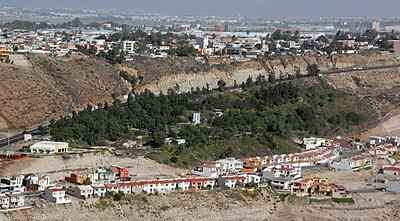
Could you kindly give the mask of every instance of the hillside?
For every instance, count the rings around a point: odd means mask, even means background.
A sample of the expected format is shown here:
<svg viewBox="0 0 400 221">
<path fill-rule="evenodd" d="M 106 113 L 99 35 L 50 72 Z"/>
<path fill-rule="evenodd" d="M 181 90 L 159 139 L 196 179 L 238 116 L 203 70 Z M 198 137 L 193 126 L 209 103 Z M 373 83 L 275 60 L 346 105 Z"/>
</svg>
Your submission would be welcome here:
<svg viewBox="0 0 400 221">
<path fill-rule="evenodd" d="M 17 220 L 21 221 L 34 220 L 116 220 L 135 220 L 140 221 L 149 220 L 164 220 L 179 221 L 188 220 L 239 221 L 243 220 L 254 221 L 266 220 L 271 221 L 286 220 L 290 221 L 311 220 L 322 220 L 326 221 L 341 220 L 355 221 L 364 220 L 399 220 L 399 202 L 395 195 L 388 194 L 380 198 L 378 194 L 373 194 L 354 197 L 356 201 L 355 205 L 340 205 L 329 202 L 317 202 L 311 203 L 305 198 L 290 198 L 284 202 L 280 201 L 279 197 L 269 191 L 265 190 L 258 194 L 248 193 L 240 191 L 220 191 L 185 193 L 177 193 L 166 195 L 137 196 L 125 197 L 121 202 L 115 202 L 109 199 L 103 199 L 93 204 L 75 199 L 72 204 L 60 205 L 51 204 L 42 200 L 36 200 L 38 206 L 31 209 L 16 211 L 0 215 L 0 220 Z M 370 206 L 374 209 L 366 209 Z"/>
<path fill-rule="evenodd" d="M 232 86 L 236 83 L 240 85 L 243 82 L 250 76 L 254 79 L 260 75 L 268 76 L 270 72 L 274 72 L 277 79 L 281 76 L 285 77 L 289 74 L 295 74 L 298 69 L 301 74 L 307 74 L 307 70 L 308 64 L 317 64 L 319 69 L 322 71 L 344 68 L 355 67 L 368 67 L 385 65 L 400 64 L 400 61 L 391 55 L 384 53 L 374 53 L 366 55 L 345 55 L 333 56 L 332 58 L 316 56 L 281 57 L 279 58 L 257 60 L 235 64 L 224 64 L 212 66 L 202 65 L 190 58 L 180 59 L 171 58 L 161 59 L 153 59 L 138 57 L 135 61 L 123 63 L 124 65 L 134 70 L 133 74 L 139 75 L 143 80 L 136 90 L 141 93 L 145 88 L 155 93 L 159 93 L 161 91 L 166 92 L 169 88 L 178 84 L 182 92 L 198 87 L 201 88 L 207 84 L 212 88 L 217 88 L 217 82 L 221 79 L 227 83 L 227 86 Z"/>
<path fill-rule="evenodd" d="M 140 93 L 147 89 L 157 94 L 162 90 L 165 94 L 168 89 L 178 84 L 181 92 L 204 87 L 208 84 L 210 88 L 217 88 L 217 82 L 222 78 L 228 86 L 233 86 L 235 82 L 239 85 L 250 76 L 255 79 L 260 75 L 268 76 L 270 72 L 275 72 L 276 78 L 296 73 L 297 69 L 302 74 L 307 74 L 307 65 L 316 63 L 322 71 L 334 69 L 399 64 L 399 60 L 387 53 L 372 53 L 374 54 L 361 55 L 335 56 L 331 58 L 315 56 L 290 57 L 270 59 L 263 59 L 233 64 L 225 64 L 210 66 L 196 61 L 192 58 L 179 58 L 153 59 L 142 57 L 137 57 L 132 61 L 113 66 L 102 60 L 78 56 L 70 58 L 51 58 L 46 56 L 28 55 L 28 62 L 22 61 L 16 62 L 16 65 L 0 64 L 0 127 L 0 131 L 6 127 L 6 123 L 16 130 L 35 127 L 39 125 L 48 123 L 51 119 L 70 114 L 74 110 L 80 110 L 88 105 L 95 105 L 99 103 L 112 102 L 112 94 L 119 96 L 129 92 L 129 85 L 118 76 L 118 70 L 124 70 L 140 78 L 140 83 L 136 88 L 136 92 Z M 371 103 L 381 116 L 385 116 L 393 106 L 397 98 L 395 89 L 399 76 L 399 69 L 385 69 L 387 70 L 363 71 L 341 74 L 330 75 L 327 82 L 334 87 L 357 96 L 360 94 L 367 103 Z"/>
<path fill-rule="evenodd" d="M 28 59 L 31 66 L 25 66 L 11 65 L 0 63 L 0 117 L 7 122 L 10 127 L 16 130 L 20 130 L 26 128 L 31 128 L 41 124 L 46 124 L 52 119 L 64 115 L 71 114 L 73 110 L 79 110 L 90 105 L 95 105 L 106 102 L 112 102 L 112 94 L 119 96 L 129 93 L 129 86 L 119 77 L 117 69 L 105 62 L 89 58 L 77 57 L 66 59 L 59 59 L 36 55 L 28 55 Z M 0 126 L 5 127 L 4 123 L 0 123 Z"/>
</svg>

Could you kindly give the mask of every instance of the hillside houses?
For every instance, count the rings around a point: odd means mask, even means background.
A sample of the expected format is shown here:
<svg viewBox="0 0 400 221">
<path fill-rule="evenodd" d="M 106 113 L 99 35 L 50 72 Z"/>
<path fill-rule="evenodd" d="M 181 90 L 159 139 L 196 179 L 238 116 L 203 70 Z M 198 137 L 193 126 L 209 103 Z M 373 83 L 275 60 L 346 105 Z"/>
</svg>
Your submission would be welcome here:
<svg viewBox="0 0 400 221">
<path fill-rule="evenodd" d="M 291 194 L 295 195 L 299 197 L 311 196 L 318 197 L 328 197 L 326 196 L 337 198 L 341 198 L 346 197 L 346 189 L 341 185 L 339 185 L 332 183 L 331 184 L 327 178 L 319 177 L 307 178 L 309 177 L 297 180 L 293 183 L 293 184 L 291 188 Z"/>
<path fill-rule="evenodd" d="M 346 170 L 351 170 L 355 171 L 361 169 L 369 167 L 371 167 L 373 162 L 373 158 L 369 155 L 357 155 L 359 156 L 355 156 L 343 158 L 338 161 L 332 161 L 329 166 L 335 170 L 335 171 Z"/>
</svg>

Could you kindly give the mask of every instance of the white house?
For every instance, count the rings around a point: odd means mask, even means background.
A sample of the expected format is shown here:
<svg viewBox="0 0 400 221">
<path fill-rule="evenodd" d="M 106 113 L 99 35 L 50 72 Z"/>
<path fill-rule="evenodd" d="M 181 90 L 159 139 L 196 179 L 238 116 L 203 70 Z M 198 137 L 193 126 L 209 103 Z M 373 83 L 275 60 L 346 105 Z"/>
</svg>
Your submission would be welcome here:
<svg viewBox="0 0 400 221">
<path fill-rule="evenodd" d="M 23 192 L 25 191 L 25 187 L 23 185 L 24 176 L 15 176 L 17 177 L 3 178 L 1 179 L 0 188 L 0 193 L 8 192 L 12 191 L 13 192 Z"/>
<path fill-rule="evenodd" d="M 97 197 L 104 197 L 106 195 L 107 191 L 107 189 L 105 185 L 103 184 L 92 184 L 91 186 L 93 189 L 93 195 Z"/>
<path fill-rule="evenodd" d="M 93 188 L 91 186 L 87 185 L 81 185 L 79 186 L 75 186 L 72 190 L 72 194 L 77 197 L 85 199 L 90 198 L 93 196 Z"/>
<path fill-rule="evenodd" d="M 7 193 L 9 194 L 5 194 L 9 197 L 9 202 L 10 208 L 16 208 L 21 207 L 25 205 L 25 196 L 21 193 Z"/>
<path fill-rule="evenodd" d="M 191 185 L 191 180 L 184 178 L 182 179 L 175 179 L 175 180 L 177 183 L 177 189 L 180 191 L 186 191 L 190 189 Z"/>
<path fill-rule="evenodd" d="M 325 144 L 326 140 L 323 138 L 309 137 L 311 138 L 304 138 L 303 141 L 303 146 L 304 146 L 306 150 L 315 149 L 320 146 L 324 144 Z"/>
<path fill-rule="evenodd" d="M 388 187 L 387 190 L 393 192 L 400 193 L 400 179 L 389 179 L 387 183 Z"/>
<path fill-rule="evenodd" d="M 217 182 L 220 187 L 232 189 L 236 188 L 239 183 L 243 183 L 243 185 L 246 181 L 246 176 L 222 176 L 220 177 L 219 177 Z"/>
<path fill-rule="evenodd" d="M 223 159 L 216 161 L 216 162 L 221 164 L 221 174 L 226 174 L 242 172 L 243 168 L 243 162 L 235 159 L 236 158 L 229 158 L 225 159 Z"/>
<path fill-rule="evenodd" d="M 198 166 L 193 170 L 190 172 L 194 175 L 197 175 L 203 177 L 218 178 L 221 172 L 221 163 L 205 163 L 204 165 Z"/>
<path fill-rule="evenodd" d="M 192 123 L 195 124 L 200 124 L 201 122 L 201 114 L 199 112 L 196 112 L 192 113 Z"/>
<path fill-rule="evenodd" d="M 257 184 L 261 182 L 261 177 L 256 175 L 251 174 L 246 176 L 246 180 L 245 183 L 252 183 Z"/>
<path fill-rule="evenodd" d="M 51 188 L 47 188 L 42 196 L 45 199 L 57 204 L 60 204 L 71 203 L 71 199 L 70 198 L 66 198 L 65 190 L 63 188 L 57 187 L 53 187 Z"/>
<path fill-rule="evenodd" d="M 173 191 L 176 190 L 177 186 L 177 184 L 174 180 L 166 179 L 164 180 L 156 180 L 146 181 L 142 181 L 143 185 L 143 191 L 149 194 L 152 193 L 168 193 Z"/>
</svg>

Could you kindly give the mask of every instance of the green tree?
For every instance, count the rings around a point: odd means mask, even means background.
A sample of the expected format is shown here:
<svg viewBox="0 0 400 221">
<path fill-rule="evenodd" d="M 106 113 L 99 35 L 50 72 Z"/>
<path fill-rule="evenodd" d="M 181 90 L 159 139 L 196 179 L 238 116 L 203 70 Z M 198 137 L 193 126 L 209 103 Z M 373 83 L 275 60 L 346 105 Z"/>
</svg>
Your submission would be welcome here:
<svg viewBox="0 0 400 221">
<path fill-rule="evenodd" d="M 224 80 L 220 79 L 217 84 L 219 92 L 220 91 L 221 92 L 225 91 L 226 82 Z"/>
</svg>

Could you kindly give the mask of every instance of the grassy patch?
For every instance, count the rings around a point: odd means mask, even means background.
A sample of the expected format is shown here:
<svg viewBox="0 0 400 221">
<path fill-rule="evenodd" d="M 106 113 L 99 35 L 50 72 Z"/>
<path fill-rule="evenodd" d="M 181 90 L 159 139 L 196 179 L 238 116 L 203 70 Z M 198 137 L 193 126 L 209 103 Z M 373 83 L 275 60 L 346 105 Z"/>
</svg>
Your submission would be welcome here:
<svg viewBox="0 0 400 221">
<path fill-rule="evenodd" d="M 354 203 L 354 199 L 352 198 L 332 198 L 333 202 L 338 203 L 349 203 L 353 204 Z"/>
<path fill-rule="evenodd" d="M 284 202 L 285 200 L 290 194 L 279 194 L 279 197 L 280 201 Z"/>
</svg>

